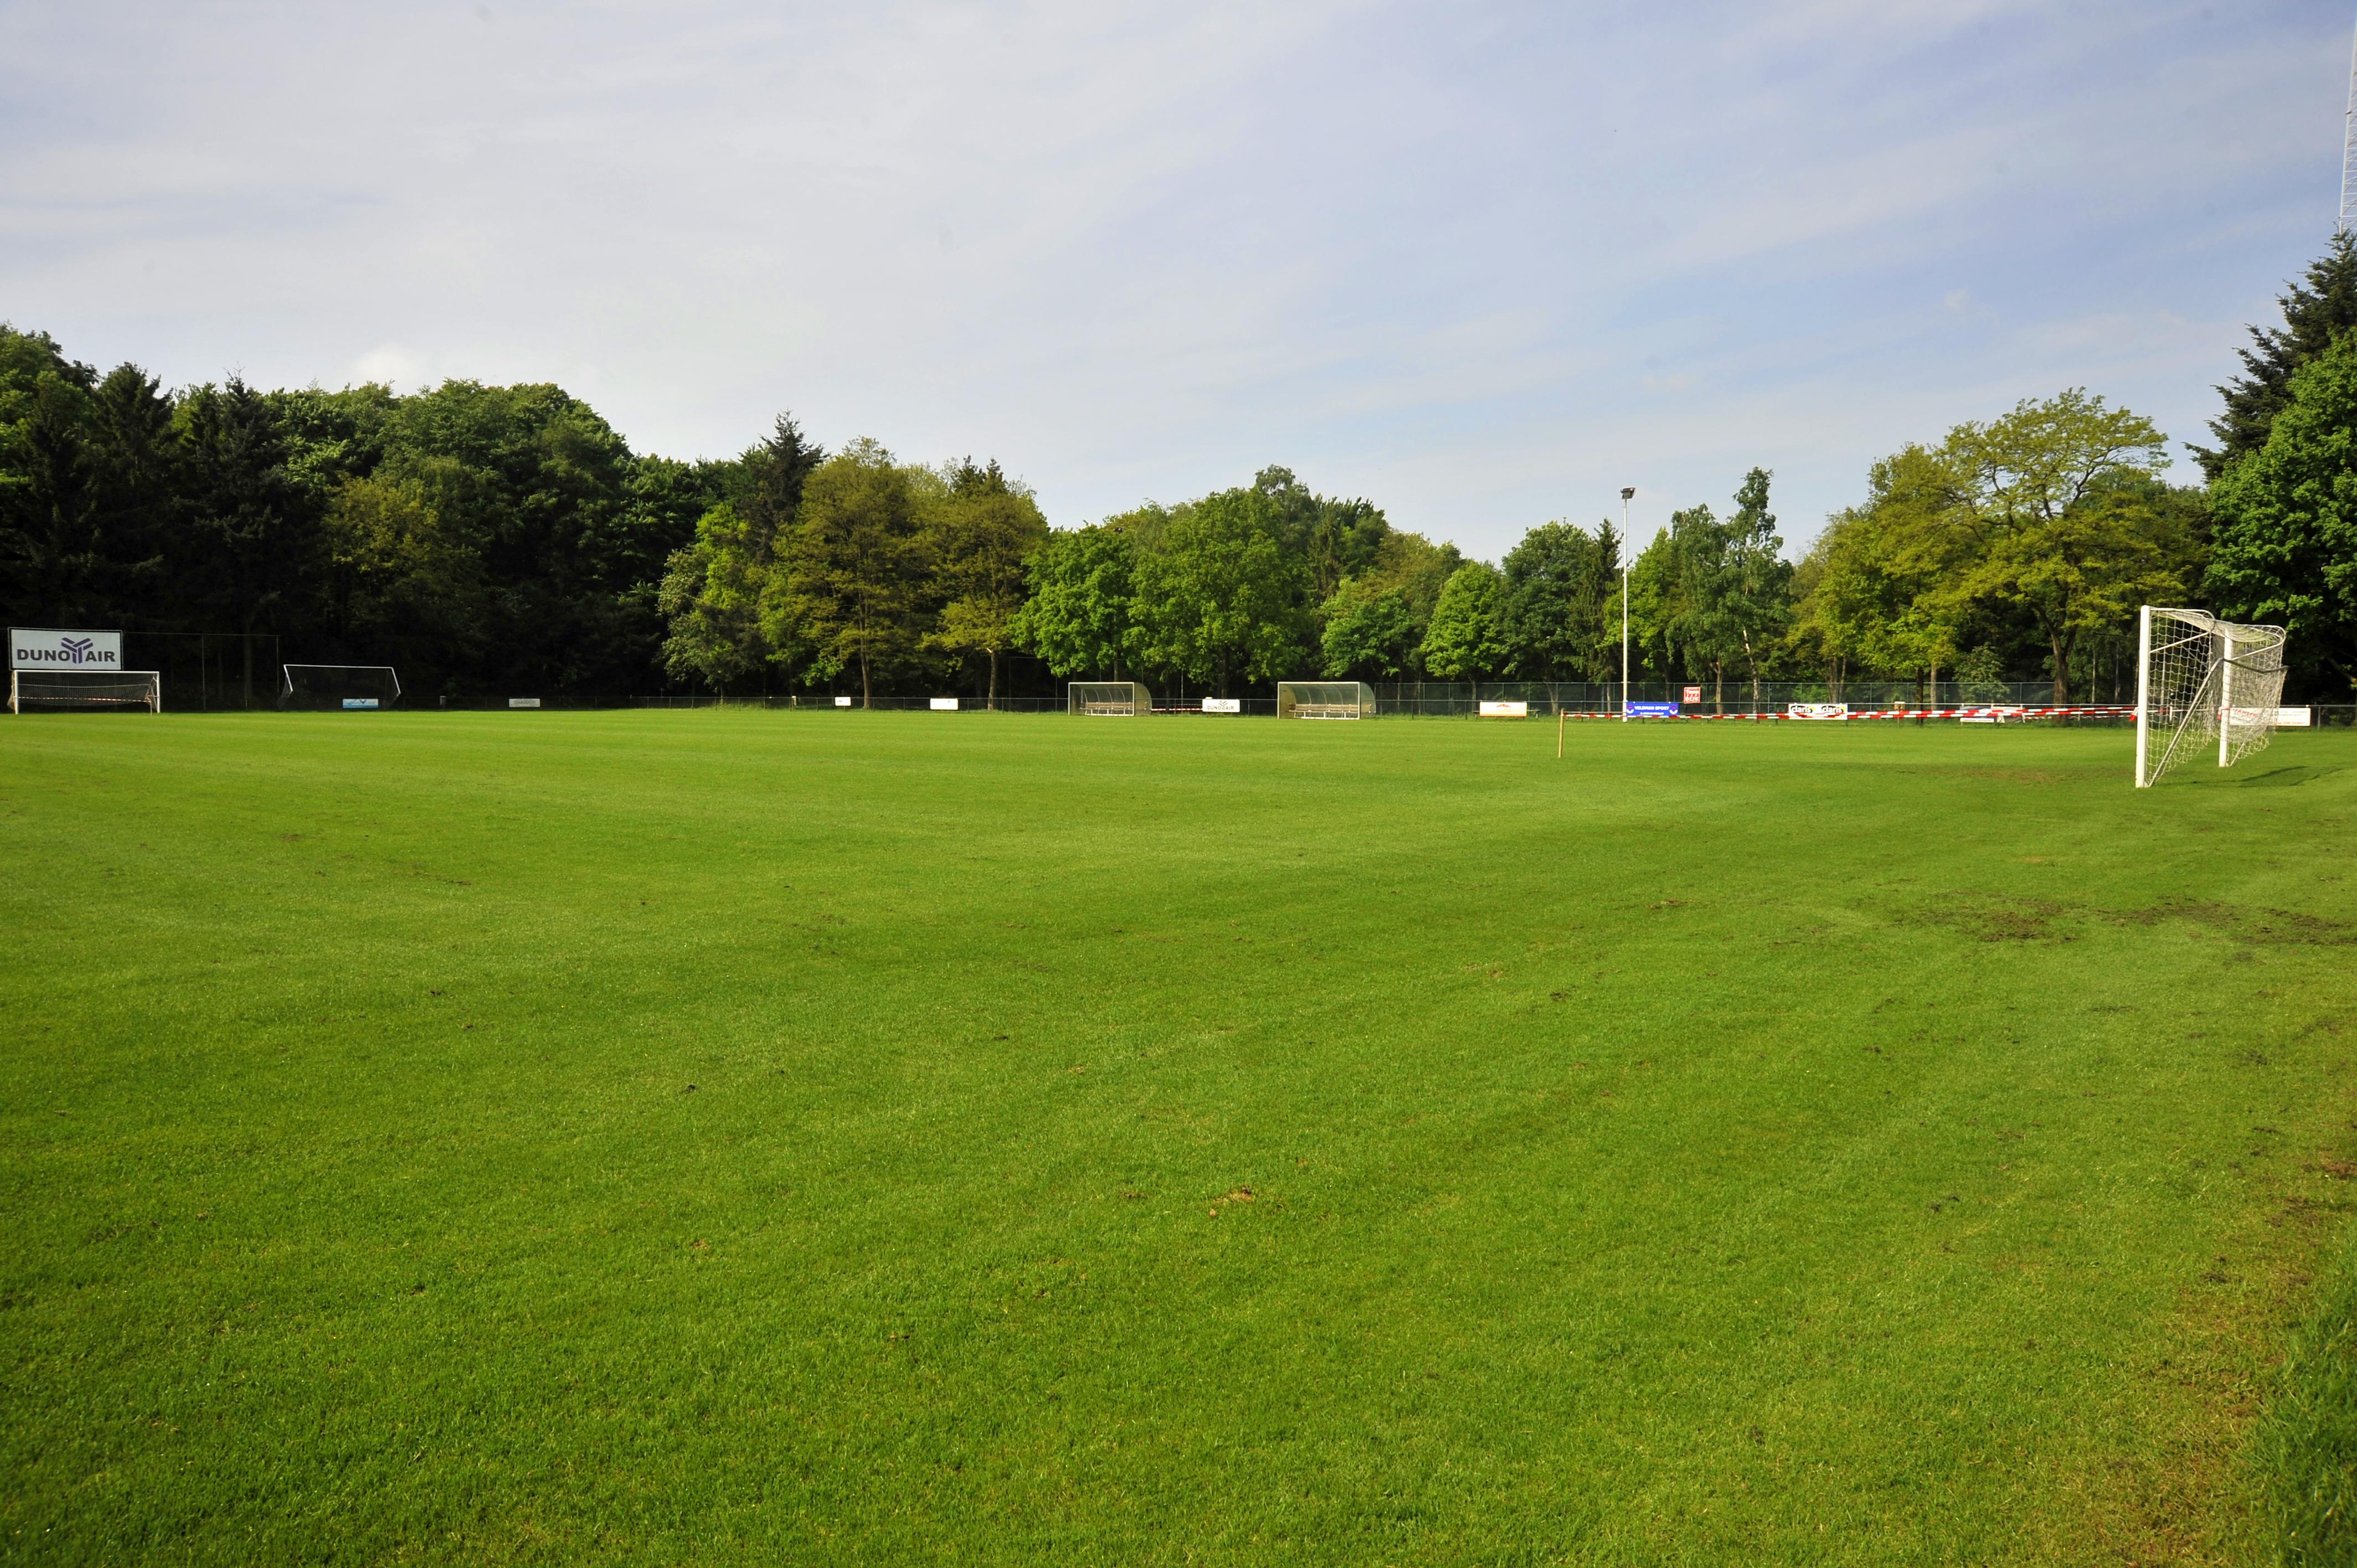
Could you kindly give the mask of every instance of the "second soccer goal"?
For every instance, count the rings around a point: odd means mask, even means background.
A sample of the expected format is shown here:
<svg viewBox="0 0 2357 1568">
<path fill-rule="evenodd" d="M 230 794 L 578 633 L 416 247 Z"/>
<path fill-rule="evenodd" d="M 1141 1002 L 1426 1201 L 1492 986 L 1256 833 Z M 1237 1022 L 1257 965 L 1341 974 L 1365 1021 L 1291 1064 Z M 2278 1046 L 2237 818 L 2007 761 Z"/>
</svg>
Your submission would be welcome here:
<svg viewBox="0 0 2357 1568">
<path fill-rule="evenodd" d="M 2204 610 L 2146 606 L 2140 612 L 2135 771 L 2136 787 L 2149 787 L 2172 768 L 2214 756 L 2218 767 L 2228 767 L 2266 747 L 2277 725 L 2285 675 L 2285 628 L 2227 622 Z"/>
<path fill-rule="evenodd" d="M 282 666 L 283 683 L 277 704 L 281 709 L 346 710 L 371 710 L 393 707 L 403 694 L 394 669 L 389 666 L 288 664 Z"/>
<path fill-rule="evenodd" d="M 10 671 L 8 711 L 15 715 L 40 712 L 85 712 L 136 709 L 152 713 L 161 713 L 160 675 L 151 671 L 22 670 Z"/>
</svg>

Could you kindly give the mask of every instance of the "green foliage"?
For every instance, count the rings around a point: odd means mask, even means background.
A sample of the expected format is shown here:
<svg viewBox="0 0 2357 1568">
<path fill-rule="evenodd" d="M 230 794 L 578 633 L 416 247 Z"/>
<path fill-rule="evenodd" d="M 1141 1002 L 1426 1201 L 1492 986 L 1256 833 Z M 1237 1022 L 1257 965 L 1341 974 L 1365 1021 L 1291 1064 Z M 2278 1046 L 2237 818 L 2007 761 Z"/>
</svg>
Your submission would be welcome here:
<svg viewBox="0 0 2357 1568">
<path fill-rule="evenodd" d="M 660 588 L 658 607 L 669 628 L 662 650 L 666 671 L 675 679 L 700 683 L 722 693 L 754 677 L 782 652 L 788 659 L 809 650 L 794 643 L 779 608 L 781 598 L 768 592 L 776 574 L 774 538 L 759 533 L 732 503 L 723 501 L 697 520 L 694 542 L 673 553 Z"/>
<path fill-rule="evenodd" d="M 770 436 L 721 472 L 699 472 L 660 460 L 642 460 L 633 484 L 635 502 L 642 510 L 663 517 L 717 490 L 731 497 L 695 519 L 694 540 L 671 555 L 659 590 L 657 607 L 668 626 L 662 654 L 667 674 L 724 692 L 780 671 L 791 677 L 808 667 L 814 650 L 791 617 L 787 579 L 779 561 L 780 542 L 791 534 L 808 476 L 825 459 L 823 450 L 806 440 L 791 415 L 780 413 Z"/>
<path fill-rule="evenodd" d="M 1634 565 L 1631 588 L 1632 628 L 1655 670 L 1713 681 L 1716 701 L 1724 701 L 1724 681 L 1731 669 L 1749 678 L 1754 691 L 1792 624 L 1792 566 L 1781 558 L 1782 543 L 1768 508 L 1770 475 L 1754 467 L 1737 494 L 1735 513 L 1722 523 L 1707 506 L 1682 510 Z"/>
<path fill-rule="evenodd" d="M 326 507 L 320 529 L 328 560 L 328 624 L 345 645 L 371 647 L 398 668 L 446 669 L 465 666 L 479 650 L 472 644 L 487 619 L 481 605 L 486 590 L 479 559 L 465 543 L 454 538 L 426 496 L 414 487 L 389 478 L 349 478 L 338 488 Z"/>
<path fill-rule="evenodd" d="M 1498 569 L 1480 561 L 1460 565 L 1449 577 L 1437 603 L 1422 644 L 1421 658 L 1427 671 L 1445 680 L 1477 680 L 1495 676 L 1505 669 L 1511 656 L 1501 618 L 1505 598 L 1505 582 Z"/>
<path fill-rule="evenodd" d="M 1396 679 L 1414 663 L 1424 633 L 1403 589 L 1380 587 L 1348 577 L 1322 607 L 1321 668 L 1325 676 L 1366 679 Z"/>
<path fill-rule="evenodd" d="M 1134 606 L 1135 546 L 1131 533 L 1110 524 L 1052 532 L 1032 554 L 1027 577 L 1028 596 L 1011 633 L 1020 645 L 1038 654 L 1058 676 L 1097 675 L 1119 679 L 1122 661 L 1137 637 Z"/>
<path fill-rule="evenodd" d="M 1368 500 L 1319 497 L 1302 486 L 1289 468 L 1272 466 L 1256 474 L 1253 489 L 1271 503 L 1270 524 L 1286 553 L 1301 558 L 1308 570 L 1310 602 L 1322 603 L 1331 596 L 1345 578 L 1364 575 L 1374 569 L 1391 532 L 1383 512 Z"/>
<path fill-rule="evenodd" d="M 1900 674 L 1957 667 L 1976 643 L 2018 626 L 2043 645 L 2057 702 L 2067 701 L 2073 657 L 2083 639 L 2122 631 L 2141 604 L 2178 602 L 2200 575 L 2203 510 L 2180 499 L 2157 478 L 2167 463 L 2161 436 L 2147 419 L 2075 389 L 2046 402 L 2024 401 L 1998 421 L 1958 425 L 1937 448 L 1912 446 L 1875 466 L 1866 505 L 1837 515 L 1819 547 L 1799 619 L 1803 644 L 1866 669 Z"/>
<path fill-rule="evenodd" d="M 2326 354 L 2294 375 L 2265 446 L 2229 467 L 2212 488 L 2215 533 L 2206 577 L 2207 590 L 2222 610 L 2236 618 L 2285 625 L 2292 660 L 2344 698 L 2357 680 L 2357 339 L 2343 338 Z"/>
<path fill-rule="evenodd" d="M 1027 585 L 1027 563 L 1047 540 L 1049 526 L 1028 489 L 1006 479 L 996 460 L 979 468 L 969 458 L 939 475 L 943 489 L 928 509 L 925 553 L 932 564 L 934 590 L 942 600 L 937 626 L 926 639 L 930 646 L 957 654 L 982 654 L 988 662 L 985 705 L 996 705 L 1001 656 L 1016 645 Z"/>
<path fill-rule="evenodd" d="M 1835 514 L 1801 569 L 1808 583 L 1798 607 L 1797 629 L 1836 679 L 1844 671 L 1891 676 L 1917 675 L 1942 662 L 1955 664 L 1961 632 L 1953 604 L 1935 596 L 1944 564 L 1930 552 L 1937 537 L 1937 518 L 1957 499 L 1953 478 L 1933 451 L 1911 445 L 1870 469 L 1867 502 Z"/>
<path fill-rule="evenodd" d="M 917 490 L 909 476 L 878 443 L 864 437 L 813 470 L 803 487 L 792 531 L 779 542 L 782 588 L 777 616 L 792 640 L 811 648 L 813 666 L 822 677 L 856 669 L 863 705 L 872 700 L 877 676 L 907 664 L 920 650 L 925 633 L 919 618 L 926 557 Z"/>
<path fill-rule="evenodd" d="M 627 693 L 658 679 L 719 689 L 827 686 L 855 668 L 870 694 L 970 682 L 991 703 L 1011 687 L 1039 695 L 1047 674 L 1131 674 L 1228 689 L 1329 670 L 1378 679 L 1442 675 L 1600 681 L 1619 674 L 1620 539 L 1545 522 L 1442 602 L 1466 563 L 1455 546 L 1394 529 L 1372 501 L 1317 495 L 1285 467 L 1264 467 L 1248 487 L 1051 533 L 1029 490 L 992 462 L 904 467 L 875 446 L 834 478 L 822 516 L 805 518 L 804 493 L 827 455 L 783 414 L 768 438 L 732 460 L 689 463 L 634 453 L 596 412 L 554 386 L 450 382 L 405 398 L 381 385 L 265 392 L 231 381 L 171 393 L 134 365 L 100 375 L 43 335 L 0 327 L 0 607 L 11 620 L 273 633 L 307 659 L 399 661 L 413 693 Z M 2342 240 L 2285 299 L 2285 328 L 2258 335 L 2221 428 L 2217 564 L 2208 497 L 2164 482 L 2161 436 L 2146 420 L 2075 389 L 1875 464 L 1865 500 L 1838 513 L 1799 568 L 1784 560 L 1763 467 L 1749 473 L 1727 517 L 1686 506 L 1629 569 L 1627 619 L 1642 671 L 1715 682 L 1796 672 L 2049 674 L 2065 700 L 2074 671 L 2116 668 L 2136 604 L 2211 593 L 2232 612 L 2290 621 L 2300 685 L 2346 693 L 2357 672 L 2349 547 L 2333 488 L 2351 410 L 2329 346 L 2357 306 L 2357 248 Z M 2292 424 L 2280 451 L 2254 444 L 2285 416 Z"/>
<path fill-rule="evenodd" d="M 1276 502 L 1259 489 L 1236 489 L 1213 494 L 1173 514 L 1157 547 L 1140 553 L 1134 566 L 1139 665 L 1177 673 L 1189 681 L 1224 693 L 1237 681 L 1261 682 L 1286 678 L 1306 667 L 1311 628 L 1304 601 L 1308 580 L 1300 557 L 1283 549 L 1277 532 L 1282 517 Z"/>
<path fill-rule="evenodd" d="M 1617 624 L 1608 629 L 1605 616 L 1616 588 L 1617 560 L 1611 553 L 1618 544 L 1564 522 L 1550 522 L 1530 531 L 1502 560 L 1503 592 L 1498 617 L 1507 672 L 1528 680 L 1584 681 L 1607 679 L 1618 635 Z"/>
</svg>

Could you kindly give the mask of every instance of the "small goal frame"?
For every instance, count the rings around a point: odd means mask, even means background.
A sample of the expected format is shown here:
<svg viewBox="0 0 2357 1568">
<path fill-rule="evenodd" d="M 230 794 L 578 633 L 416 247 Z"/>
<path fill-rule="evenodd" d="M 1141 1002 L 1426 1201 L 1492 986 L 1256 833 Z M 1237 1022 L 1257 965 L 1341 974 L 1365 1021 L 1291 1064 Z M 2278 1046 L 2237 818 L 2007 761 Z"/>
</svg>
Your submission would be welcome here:
<svg viewBox="0 0 2357 1568">
<path fill-rule="evenodd" d="M 104 671 L 44 670 L 10 670 L 8 713 L 22 716 L 28 707 L 79 711 L 141 708 L 155 714 L 162 713 L 160 672 L 153 671 Z"/>
<path fill-rule="evenodd" d="M 1104 716 L 1149 716 L 1153 711 L 1153 693 L 1141 682 L 1122 681 L 1118 682 L 1071 682 L 1068 687 L 1068 711 L 1074 715 Z"/>
<path fill-rule="evenodd" d="M 2203 610 L 2147 605 L 2139 613 L 2134 786 L 2149 788 L 2172 768 L 2206 756 L 2214 739 L 2217 766 L 2225 768 L 2266 747 L 2279 722 L 2287 632 L 2281 626 L 2232 623 Z"/>
<path fill-rule="evenodd" d="M 1276 717 L 1281 718 L 1353 720 L 1373 716 L 1377 709 L 1373 689 L 1367 682 L 1352 681 L 1319 681 L 1316 682 L 1280 682 L 1276 683 Z"/>
<path fill-rule="evenodd" d="M 306 695 L 296 690 L 296 671 L 342 671 L 357 674 L 382 675 L 389 689 L 387 693 L 360 694 L 362 701 L 371 698 L 386 708 L 398 704 L 403 693 L 395 668 L 392 666 L 326 663 L 282 663 L 282 686 L 276 704 L 282 711 L 306 701 Z M 340 706 L 343 699 L 319 695 L 317 701 Z"/>
</svg>

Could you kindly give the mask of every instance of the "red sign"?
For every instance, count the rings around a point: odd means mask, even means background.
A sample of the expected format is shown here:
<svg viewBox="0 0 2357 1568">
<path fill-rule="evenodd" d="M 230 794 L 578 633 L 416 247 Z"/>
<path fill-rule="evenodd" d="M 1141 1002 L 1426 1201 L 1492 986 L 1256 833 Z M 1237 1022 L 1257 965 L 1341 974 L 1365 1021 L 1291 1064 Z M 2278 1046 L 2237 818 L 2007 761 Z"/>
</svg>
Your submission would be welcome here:
<svg viewBox="0 0 2357 1568">
<path fill-rule="evenodd" d="M 1698 703 L 1702 702 L 1702 690 L 1699 686 L 1690 685 L 1684 688 L 1683 702 L 1688 703 Z"/>
</svg>

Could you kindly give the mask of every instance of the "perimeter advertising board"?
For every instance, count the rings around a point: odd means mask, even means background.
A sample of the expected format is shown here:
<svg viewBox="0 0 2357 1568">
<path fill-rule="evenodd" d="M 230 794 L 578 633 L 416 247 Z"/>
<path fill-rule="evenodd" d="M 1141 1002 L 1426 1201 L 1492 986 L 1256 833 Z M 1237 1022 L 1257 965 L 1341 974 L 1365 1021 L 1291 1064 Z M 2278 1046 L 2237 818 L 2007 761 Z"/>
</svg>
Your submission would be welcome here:
<svg viewBox="0 0 2357 1568">
<path fill-rule="evenodd" d="M 1211 697 L 1202 699 L 1200 711 L 1205 714 L 1242 714 L 1242 699 Z"/>
<path fill-rule="evenodd" d="M 1479 702 L 1479 714 L 1482 717 L 1502 717 L 1523 718 L 1528 716 L 1528 703 L 1524 701 L 1485 701 Z"/>
<path fill-rule="evenodd" d="M 1817 721 L 1845 721 L 1850 716 L 1847 703 L 1794 703 L 1788 704 L 1787 715 L 1790 719 Z"/>
<path fill-rule="evenodd" d="M 1631 717 L 1680 717 L 1682 704 L 1673 702 L 1626 702 L 1624 705 L 1624 714 Z"/>
<path fill-rule="evenodd" d="M 75 630 L 47 628 L 10 628 L 8 635 L 10 670 L 75 670 L 103 673 L 122 670 L 121 632 L 113 630 Z"/>
</svg>

